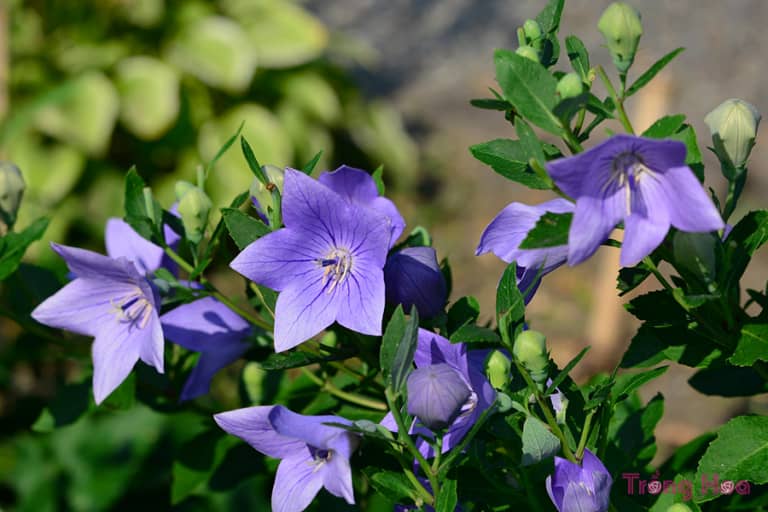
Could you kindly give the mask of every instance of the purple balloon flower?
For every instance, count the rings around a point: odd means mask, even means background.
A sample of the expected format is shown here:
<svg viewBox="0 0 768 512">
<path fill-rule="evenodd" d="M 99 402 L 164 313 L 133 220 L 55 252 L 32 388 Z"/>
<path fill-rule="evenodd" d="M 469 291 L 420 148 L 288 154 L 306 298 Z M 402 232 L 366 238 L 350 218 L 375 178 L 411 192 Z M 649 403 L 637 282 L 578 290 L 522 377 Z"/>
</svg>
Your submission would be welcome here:
<svg viewBox="0 0 768 512">
<path fill-rule="evenodd" d="M 124 258 L 113 259 L 87 250 L 52 244 L 52 248 L 64 259 L 75 279 L 42 303 L 32 312 L 32 317 L 40 323 L 80 334 L 94 337 L 92 352 L 94 369 L 93 384 L 95 401 L 98 405 L 127 378 L 138 358 L 162 373 L 164 370 L 164 345 L 163 334 L 157 311 L 159 300 L 151 284 L 130 261 Z"/>
<path fill-rule="evenodd" d="M 160 317 L 164 333 L 167 339 L 190 350 L 201 352 L 197 365 L 190 374 L 181 394 L 181 401 L 193 399 L 208 392 L 212 378 L 220 370 L 240 358 L 251 345 L 242 340 L 251 333 L 250 324 L 233 312 L 225 305 L 212 297 L 206 297 L 178 307 Z"/>
<path fill-rule="evenodd" d="M 387 302 L 394 304 L 402 304 L 406 311 L 415 305 L 421 317 L 426 318 L 434 317 L 441 312 L 447 299 L 447 288 L 445 280 L 438 263 L 435 250 L 430 247 L 409 247 L 390 255 L 384 268 L 384 276 Z"/>
<path fill-rule="evenodd" d="M 349 459 L 359 443 L 357 436 L 341 428 L 330 426 L 324 423 L 336 423 L 351 424 L 348 420 L 335 416 L 306 416 L 295 413 L 282 406 L 258 406 L 235 410 L 214 415 L 214 419 L 223 430 L 244 440 L 258 451 L 270 457 L 282 459 L 278 467 L 272 494 L 271 504 L 273 512 L 300 512 L 308 506 L 323 486 L 332 494 L 344 499 L 350 504 L 354 504 L 351 470 Z"/>
<path fill-rule="evenodd" d="M 686 148 L 682 142 L 670 140 L 659 140 L 627 135 L 617 135 L 583 153 L 547 163 L 548 172 L 560 189 L 576 200 L 576 207 L 569 234 L 568 251 L 568 264 L 575 265 L 590 257 L 607 238 L 618 223 L 623 221 L 625 232 L 620 258 L 621 266 L 635 265 L 660 245 L 671 226 L 685 232 L 708 232 L 722 229 L 724 225 L 722 218 L 702 186 L 685 162 Z"/>
<path fill-rule="evenodd" d="M 608 509 L 612 479 L 602 462 L 589 450 L 585 450 L 581 466 L 566 459 L 555 457 L 555 466 L 554 473 L 546 478 L 547 491 L 553 503 L 559 512 L 604 512 Z"/>
<path fill-rule="evenodd" d="M 402 233 L 406 224 L 393 202 L 385 197 L 380 197 L 374 179 L 364 170 L 358 169 L 343 165 L 334 171 L 321 173 L 317 180 L 321 183 L 350 201 L 358 205 L 374 209 L 389 218 L 391 231 L 390 248 Z"/>
<path fill-rule="evenodd" d="M 407 379 L 408 401 L 408 413 L 417 418 L 428 428 L 434 430 L 445 428 L 454 420 L 470 397 L 472 392 L 468 384 L 457 370 L 445 363 L 439 363 L 418 368 L 411 373 Z"/>
<path fill-rule="evenodd" d="M 374 210 L 353 203 L 299 171 L 286 169 L 282 208 L 285 227 L 253 242 L 237 256 L 230 266 L 253 281 L 280 292 L 276 305 L 274 337 L 276 352 L 285 351 L 316 335 L 335 321 L 352 330 L 365 334 L 380 335 L 385 300 L 383 270 L 391 235 L 390 223 L 387 218 Z"/>
<path fill-rule="evenodd" d="M 125 221 L 118 218 L 109 218 L 105 230 L 105 243 L 107 255 L 112 258 L 123 257 L 132 262 L 142 274 L 147 275 L 162 267 L 166 268 L 174 274 L 177 270 L 177 264 L 166 255 L 163 248 L 142 237 Z M 167 244 L 172 247 L 180 241 L 180 236 L 168 226 L 164 224 L 164 234 Z M 175 205 L 171 212 L 176 214 Z"/>
<path fill-rule="evenodd" d="M 520 245 L 542 216 L 547 212 L 558 213 L 569 213 L 574 211 L 574 204 L 564 199 L 558 198 L 533 206 L 520 203 L 511 203 L 500 212 L 486 228 L 481 236 L 476 255 L 480 255 L 491 252 L 507 263 L 516 262 L 518 287 L 525 295 L 526 304 L 531 300 L 540 282 L 541 277 L 565 263 L 568 252 L 568 245 L 563 245 L 537 249 L 520 249 Z"/>
</svg>

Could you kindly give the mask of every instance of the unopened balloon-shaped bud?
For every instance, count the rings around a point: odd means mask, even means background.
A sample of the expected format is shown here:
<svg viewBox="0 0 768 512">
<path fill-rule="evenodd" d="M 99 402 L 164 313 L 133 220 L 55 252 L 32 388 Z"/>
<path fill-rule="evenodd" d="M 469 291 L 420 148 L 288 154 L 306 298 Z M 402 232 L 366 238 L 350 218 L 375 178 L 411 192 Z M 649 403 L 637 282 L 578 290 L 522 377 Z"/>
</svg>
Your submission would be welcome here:
<svg viewBox="0 0 768 512">
<path fill-rule="evenodd" d="M 274 196 L 273 191 L 275 188 L 282 193 L 284 177 L 284 169 L 271 165 L 266 165 L 261 168 L 269 183 L 265 185 L 259 178 L 254 178 L 249 189 L 254 206 L 263 216 L 265 221 L 267 217 L 268 209 L 274 209 Z"/>
<path fill-rule="evenodd" d="M 536 62 L 540 62 L 539 56 L 539 52 L 534 48 L 530 46 L 525 45 L 517 48 L 516 54 Z"/>
<path fill-rule="evenodd" d="M 537 21 L 532 19 L 527 19 L 523 26 L 523 32 L 527 42 L 529 45 L 537 49 L 541 48 L 542 40 L 542 30 L 540 25 Z"/>
<path fill-rule="evenodd" d="M 513 348 L 513 355 L 523 366 L 529 373 L 532 379 L 541 386 L 546 382 L 549 369 L 549 354 L 547 350 L 545 336 L 537 331 L 527 330 L 519 334 L 515 340 Z"/>
<path fill-rule="evenodd" d="M 407 380 L 408 402 L 408 413 L 417 418 L 427 427 L 433 430 L 442 429 L 451 424 L 471 395 L 471 390 L 459 372 L 447 364 L 441 363 L 418 368 L 411 373 Z"/>
<path fill-rule="evenodd" d="M 682 503 L 677 503 L 672 505 L 667 508 L 666 512 L 692 512 L 692 509 L 686 505 Z"/>
<path fill-rule="evenodd" d="M 614 2 L 605 9 L 598 23 L 598 28 L 605 40 L 606 45 L 619 72 L 626 73 L 633 62 L 643 30 L 639 13 L 631 6 L 623 2 Z"/>
<path fill-rule="evenodd" d="M 499 350 L 494 350 L 488 359 L 486 365 L 488 378 L 492 386 L 497 389 L 504 389 L 510 381 L 511 360 Z"/>
<path fill-rule="evenodd" d="M 26 186 L 20 171 L 18 167 L 11 162 L 0 161 L 0 236 L 4 235 L 15 223 L 16 217 Z"/>
<path fill-rule="evenodd" d="M 673 255 L 676 262 L 685 269 L 707 280 L 711 280 L 715 277 L 716 267 L 716 253 L 717 235 L 712 233 L 700 233 L 677 231 L 673 238 Z"/>
<path fill-rule="evenodd" d="M 742 169 L 745 165 L 754 144 L 761 116 L 753 105 L 741 99 L 728 99 L 706 115 L 704 119 L 712 134 L 715 150 L 721 160 L 727 159 L 732 165 L 734 169 Z"/>
<path fill-rule="evenodd" d="M 580 76 L 574 72 L 565 74 L 559 81 L 556 87 L 556 93 L 561 100 L 563 100 L 576 97 L 582 94 L 584 89 L 584 85 Z"/>
<path fill-rule="evenodd" d="M 191 188 L 179 187 L 177 182 L 177 190 L 185 188 L 187 189 L 179 199 L 178 211 L 182 219 L 188 241 L 189 240 L 194 243 L 199 243 L 202 239 L 208 223 L 209 213 L 213 206 L 211 201 L 201 188 L 193 186 Z"/>
<path fill-rule="evenodd" d="M 174 190 L 175 196 L 177 201 L 180 201 L 185 194 L 190 190 L 195 188 L 195 185 L 186 181 L 180 180 L 175 183 Z"/>
</svg>

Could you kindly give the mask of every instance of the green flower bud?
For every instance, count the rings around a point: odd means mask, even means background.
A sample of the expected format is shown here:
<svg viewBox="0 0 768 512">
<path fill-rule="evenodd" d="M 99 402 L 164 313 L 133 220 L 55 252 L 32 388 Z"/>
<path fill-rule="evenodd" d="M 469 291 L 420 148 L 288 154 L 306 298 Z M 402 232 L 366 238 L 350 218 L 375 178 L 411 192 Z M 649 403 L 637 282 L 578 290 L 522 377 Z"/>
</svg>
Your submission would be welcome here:
<svg viewBox="0 0 768 512">
<path fill-rule="evenodd" d="M 698 233 L 677 231 L 673 238 L 673 253 L 675 261 L 681 266 L 687 270 L 707 280 L 711 280 L 715 277 L 716 265 L 716 255 L 715 248 L 717 241 L 716 235 L 709 233 Z"/>
<path fill-rule="evenodd" d="M 511 361 L 501 352 L 495 349 L 487 360 L 486 367 L 489 380 L 492 386 L 497 389 L 504 389 L 509 382 L 510 378 Z"/>
<path fill-rule="evenodd" d="M 618 70 L 625 74 L 633 62 L 641 35 L 643 31 L 639 13 L 631 6 L 622 2 L 614 2 L 605 9 L 598 23 L 598 28 L 605 39 L 607 47 Z"/>
<path fill-rule="evenodd" d="M 533 380 L 542 387 L 548 377 L 549 364 L 549 354 L 547 350 L 545 336 L 537 331 L 527 330 L 519 334 L 515 340 L 513 348 L 513 354 L 530 374 Z"/>
<path fill-rule="evenodd" d="M 715 149 L 720 159 L 729 161 L 735 169 L 742 169 L 745 165 L 754 144 L 761 115 L 753 105 L 741 99 L 728 99 L 705 116 L 704 120 L 711 132 Z"/>
<path fill-rule="evenodd" d="M 249 189 L 251 196 L 255 199 L 258 204 L 257 208 L 265 215 L 267 214 L 267 208 L 274 208 L 272 192 L 258 178 L 254 178 Z M 271 165 L 265 165 L 261 168 L 269 183 L 275 185 L 282 194 L 284 176 L 284 169 Z"/>
<path fill-rule="evenodd" d="M 540 25 L 537 21 L 532 19 L 525 20 L 523 27 L 523 32 L 527 43 L 537 49 L 541 48 L 542 38 L 542 30 Z"/>
<path fill-rule="evenodd" d="M 194 186 L 189 187 L 178 182 L 176 188 L 177 192 L 185 190 L 179 200 L 178 211 L 182 219 L 188 241 L 189 240 L 194 243 L 199 243 L 202 239 L 208 223 L 208 219 L 210 211 L 213 205 L 211 201 L 202 189 Z"/>
<path fill-rule="evenodd" d="M 559 81 L 556 87 L 556 92 L 560 99 L 562 100 L 576 97 L 583 93 L 584 88 L 582 80 L 579 74 L 572 72 L 563 76 Z"/>
<path fill-rule="evenodd" d="M 692 509 L 686 505 L 682 503 L 677 503 L 668 507 L 666 512 L 692 512 Z"/>
<path fill-rule="evenodd" d="M 177 201 L 180 201 L 185 194 L 190 190 L 195 188 L 195 185 L 186 181 L 180 180 L 176 182 L 174 189 L 175 196 Z"/>
<path fill-rule="evenodd" d="M 515 53 L 530 60 L 537 62 L 540 62 L 539 55 L 538 51 L 534 48 L 530 46 L 521 46 L 517 48 Z"/>
<path fill-rule="evenodd" d="M 0 161 L 0 236 L 4 235 L 15 223 L 16 217 L 23 195 L 25 188 L 25 182 L 18 167 L 12 163 Z"/>
</svg>

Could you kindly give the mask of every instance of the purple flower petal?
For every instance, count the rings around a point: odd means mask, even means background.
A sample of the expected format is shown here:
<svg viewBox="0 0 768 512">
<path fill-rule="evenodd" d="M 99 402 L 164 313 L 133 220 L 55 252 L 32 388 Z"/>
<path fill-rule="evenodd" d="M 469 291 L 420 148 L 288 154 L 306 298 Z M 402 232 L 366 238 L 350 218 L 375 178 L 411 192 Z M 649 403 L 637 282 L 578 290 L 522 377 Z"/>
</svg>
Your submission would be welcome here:
<svg viewBox="0 0 768 512">
<path fill-rule="evenodd" d="M 269 416 L 269 420 L 277 433 L 284 436 L 301 440 L 314 448 L 326 450 L 333 450 L 348 458 L 357 446 L 357 438 L 352 434 L 338 427 L 324 425 L 324 423 L 337 423 L 352 424 L 348 420 L 335 416 L 307 416 L 298 414 L 282 406 L 275 406 Z"/>
<path fill-rule="evenodd" d="M 241 339 L 250 333 L 250 324 L 213 297 L 206 297 L 190 303 L 179 306 L 169 312 L 165 313 L 161 318 L 165 335 L 168 339 L 188 349 L 196 351 L 214 351 L 220 349 L 224 345 L 240 345 Z M 243 344 L 246 349 L 249 344 Z"/>
<path fill-rule="evenodd" d="M 202 395 L 207 394 L 210 388 L 211 382 L 216 373 L 239 359 L 248 349 L 250 345 L 243 343 L 238 343 L 234 346 L 226 345 L 214 350 L 202 352 L 195 367 L 190 374 L 185 384 L 180 397 L 181 401 L 190 400 Z"/>
<path fill-rule="evenodd" d="M 296 346 L 318 334 L 333 323 L 339 311 L 340 305 L 344 298 L 340 293 L 329 293 L 325 284 L 320 276 L 309 282 L 295 282 L 280 293 L 276 302 L 274 336 L 276 352 L 282 352 Z"/>
<path fill-rule="evenodd" d="M 608 237 L 616 225 L 623 217 L 625 205 L 622 191 L 617 191 L 614 195 L 603 200 L 593 198 L 588 196 L 584 196 L 578 199 L 572 223 L 569 231 L 568 256 L 568 264 L 573 266 L 589 258 Z"/>
<path fill-rule="evenodd" d="M 76 277 L 100 279 L 108 279 L 113 281 L 131 283 L 142 280 L 142 276 L 131 262 L 125 258 L 114 259 L 88 250 L 51 243 L 51 247 L 64 259 L 69 269 Z"/>
<path fill-rule="evenodd" d="M 588 489 L 575 483 L 571 483 L 566 487 L 560 512 L 604 512 L 596 507 L 594 498 Z"/>
<path fill-rule="evenodd" d="M 718 211 L 702 186 L 698 181 L 692 171 L 687 166 L 670 168 L 660 179 L 664 182 L 664 189 L 668 195 L 667 205 L 671 224 L 679 230 L 693 232 L 707 232 L 723 229 L 725 225 Z"/>
<path fill-rule="evenodd" d="M 318 470 L 316 463 L 307 449 L 287 457 L 279 464 L 272 493 L 271 504 L 273 512 L 301 512 L 309 506 L 323 485 L 324 471 Z"/>
<path fill-rule="evenodd" d="M 446 283 L 438 263 L 435 250 L 430 247 L 408 247 L 390 256 L 384 269 L 384 277 L 387 302 L 394 304 L 402 304 L 406 312 L 415 305 L 421 317 L 428 318 L 434 317 L 441 312 L 447 299 L 447 290 Z"/>
<path fill-rule="evenodd" d="M 588 450 L 585 450 L 581 466 L 560 457 L 555 457 L 555 463 L 554 472 L 546 480 L 547 493 L 559 512 L 579 512 L 583 511 L 598 512 L 604 512 L 608 509 L 612 479 L 601 461 Z"/>
<path fill-rule="evenodd" d="M 221 428 L 230 434 L 241 438 L 258 451 L 270 457 L 277 458 L 284 458 L 306 449 L 306 443 L 300 440 L 284 436 L 276 432 L 269 419 L 270 414 L 276 406 L 255 406 L 221 413 L 214 415 L 214 419 Z"/>
<path fill-rule="evenodd" d="M 110 218 L 107 222 L 105 232 L 105 243 L 108 256 L 114 259 L 122 257 L 134 263 L 139 272 L 145 275 L 154 271 L 162 266 L 165 254 L 162 248 L 140 236 L 131 226 L 121 219 L 117 218 Z"/>
<path fill-rule="evenodd" d="M 332 457 L 325 463 L 323 470 L 323 485 L 331 494 L 344 499 L 350 504 L 355 504 L 351 468 L 348 458 L 344 457 Z"/>
<path fill-rule="evenodd" d="M 348 279 L 341 285 L 344 289 L 334 292 L 340 297 L 340 301 L 336 319 L 343 326 L 360 333 L 376 336 L 382 334 L 382 322 L 385 305 L 385 284 L 382 270 L 372 265 L 368 268 L 360 268 L 361 264 L 352 271 Z"/>
<path fill-rule="evenodd" d="M 419 367 L 409 375 L 407 380 L 408 398 L 408 412 L 419 419 L 426 427 L 433 429 L 440 429 L 449 425 L 458 414 L 462 406 L 467 400 L 472 392 L 459 372 L 445 363 Z"/>
</svg>

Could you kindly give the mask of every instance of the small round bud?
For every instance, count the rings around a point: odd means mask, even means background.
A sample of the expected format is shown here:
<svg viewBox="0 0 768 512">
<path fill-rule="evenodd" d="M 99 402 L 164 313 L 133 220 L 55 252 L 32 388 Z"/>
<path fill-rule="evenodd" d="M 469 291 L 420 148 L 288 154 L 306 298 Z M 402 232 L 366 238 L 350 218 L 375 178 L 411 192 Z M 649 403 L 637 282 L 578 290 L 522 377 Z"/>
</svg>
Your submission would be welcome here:
<svg viewBox="0 0 768 512">
<path fill-rule="evenodd" d="M 525 36 L 527 42 L 532 46 L 537 47 L 541 45 L 542 30 L 540 25 L 537 21 L 532 19 L 527 19 L 523 26 L 523 32 Z"/>
<path fill-rule="evenodd" d="M 540 62 L 539 58 L 539 54 L 537 50 L 530 46 L 520 46 L 515 53 L 530 60 L 537 62 Z"/>
<path fill-rule="evenodd" d="M 544 335 L 536 331 L 528 330 L 519 334 L 515 340 L 513 348 L 513 354 L 530 374 L 533 380 L 538 384 L 543 384 L 547 378 L 549 367 L 549 356 L 546 345 L 546 339 Z"/>
<path fill-rule="evenodd" d="M 177 201 L 180 201 L 183 196 L 191 189 L 195 188 L 195 185 L 186 181 L 180 180 L 175 183 L 174 190 L 175 196 Z"/>
<path fill-rule="evenodd" d="M 556 87 L 556 93 L 562 101 L 563 100 L 576 97 L 583 93 L 584 87 L 581 78 L 577 73 L 572 72 L 563 76 L 559 81 Z"/>
<path fill-rule="evenodd" d="M 510 377 L 511 361 L 500 350 L 494 350 L 488 359 L 486 365 L 488 377 L 492 386 L 497 389 L 504 389 L 510 381 Z"/>
<path fill-rule="evenodd" d="M 447 427 L 460 412 L 462 407 L 468 401 L 472 391 L 457 370 L 444 363 L 440 363 L 419 368 L 413 371 L 407 379 L 408 403 L 408 412 L 419 419 L 425 426 L 433 430 Z"/>
<path fill-rule="evenodd" d="M 692 509 L 688 507 L 688 506 L 682 503 L 676 503 L 667 508 L 666 512 L 692 512 Z"/>
<path fill-rule="evenodd" d="M 728 99 L 705 116 L 704 120 L 711 132 L 716 152 L 721 159 L 727 158 L 736 170 L 744 167 L 754 144 L 761 116 L 755 107 L 746 101 L 739 99 Z"/>
<path fill-rule="evenodd" d="M 268 208 L 274 208 L 272 192 L 268 186 L 261 182 L 258 178 L 254 178 L 249 189 L 251 195 L 255 206 L 258 211 L 264 215 L 268 213 Z M 284 177 L 284 169 L 271 165 L 265 165 L 261 168 L 269 183 L 273 185 L 282 193 Z"/>
<path fill-rule="evenodd" d="M 607 47 L 618 70 L 625 74 L 633 62 L 643 29 L 638 11 L 628 4 L 621 2 L 614 2 L 605 9 L 598 23 L 598 28 L 605 39 Z"/>
<path fill-rule="evenodd" d="M 198 243 L 202 240 L 208 221 L 209 214 L 213 205 L 211 201 L 202 189 L 193 186 L 187 189 L 179 200 L 178 211 L 182 219 L 188 241 L 189 240 L 194 243 Z M 177 182 L 177 189 L 186 187 L 179 187 Z"/>
<path fill-rule="evenodd" d="M 26 186 L 20 170 L 17 166 L 10 162 L 0 161 L 0 236 L 4 235 L 11 226 L 15 223 L 16 217 Z"/>
</svg>

